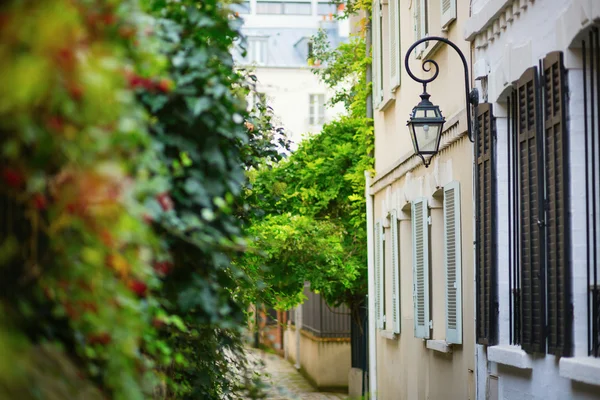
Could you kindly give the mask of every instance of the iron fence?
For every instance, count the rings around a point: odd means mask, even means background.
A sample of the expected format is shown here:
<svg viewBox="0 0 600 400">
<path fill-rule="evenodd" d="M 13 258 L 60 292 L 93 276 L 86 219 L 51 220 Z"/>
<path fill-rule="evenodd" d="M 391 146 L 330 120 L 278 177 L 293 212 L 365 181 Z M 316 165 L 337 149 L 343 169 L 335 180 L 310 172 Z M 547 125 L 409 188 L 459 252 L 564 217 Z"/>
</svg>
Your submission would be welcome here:
<svg viewBox="0 0 600 400">
<path fill-rule="evenodd" d="M 584 132 L 585 138 L 585 172 L 586 224 L 586 250 L 587 280 L 589 285 L 588 296 L 588 314 L 587 318 L 588 332 L 588 351 L 591 356 L 600 357 L 600 281 L 598 264 L 600 237 L 597 226 L 600 222 L 600 193 L 599 189 L 600 171 L 600 39 L 598 28 L 594 27 L 589 33 L 588 38 L 582 39 L 583 75 L 584 114 L 585 128 Z"/>
<path fill-rule="evenodd" d="M 302 329 L 310 332 L 318 337 L 331 338 L 350 338 L 351 334 L 351 314 L 349 309 L 344 305 L 337 307 L 330 307 L 324 300 L 321 295 L 311 291 L 309 286 L 305 286 L 304 290 L 304 294 L 307 298 L 302 307 Z"/>
</svg>

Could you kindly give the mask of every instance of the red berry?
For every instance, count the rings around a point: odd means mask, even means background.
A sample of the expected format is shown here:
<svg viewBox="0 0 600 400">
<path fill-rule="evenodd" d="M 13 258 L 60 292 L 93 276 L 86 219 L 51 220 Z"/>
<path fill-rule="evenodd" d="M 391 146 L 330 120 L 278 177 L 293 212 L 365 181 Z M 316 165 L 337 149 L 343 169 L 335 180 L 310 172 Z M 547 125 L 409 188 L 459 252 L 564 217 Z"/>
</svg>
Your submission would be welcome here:
<svg viewBox="0 0 600 400">
<path fill-rule="evenodd" d="M 112 338 L 110 334 L 106 332 L 98 334 L 93 334 L 89 335 L 87 339 L 89 344 L 97 344 L 106 345 L 111 342 Z"/>
<path fill-rule="evenodd" d="M 45 195 L 41 193 L 36 193 L 33 198 L 33 202 L 35 207 L 39 210 L 43 210 L 46 209 L 47 205 L 47 199 Z"/>
<path fill-rule="evenodd" d="M 116 22 L 116 18 L 114 14 L 110 13 L 109 13 L 102 15 L 102 20 L 104 24 L 109 25 L 109 26 L 114 24 Z"/>
<path fill-rule="evenodd" d="M 2 171 L 2 177 L 5 182 L 11 187 L 17 189 L 23 186 L 25 181 L 23 176 L 20 171 L 9 167 L 5 167 Z"/>
<path fill-rule="evenodd" d="M 160 92 L 167 93 L 171 91 L 171 83 L 168 79 L 164 78 L 163 77 L 156 85 L 156 89 L 160 91 Z"/>
<path fill-rule="evenodd" d="M 156 272 L 160 275 L 167 275 L 171 271 L 173 267 L 173 263 L 166 261 L 162 261 L 164 262 L 155 262 L 153 266 L 155 271 Z"/>
<path fill-rule="evenodd" d="M 167 191 L 163 193 L 157 195 L 157 199 L 163 210 L 166 211 L 172 210 L 174 208 L 174 204 Z"/>
<path fill-rule="evenodd" d="M 61 132 L 63 130 L 64 124 L 62 118 L 58 116 L 53 116 L 48 119 L 47 124 L 48 128 L 49 128 L 53 131 L 57 132 Z"/>
<path fill-rule="evenodd" d="M 140 297 L 145 297 L 147 294 L 147 285 L 143 282 L 139 280 L 133 280 L 129 282 L 129 289 L 133 292 Z"/>
<path fill-rule="evenodd" d="M 74 100 L 79 101 L 83 96 L 83 90 L 79 85 L 75 84 L 70 84 L 68 88 L 68 91 L 70 95 Z"/>
<path fill-rule="evenodd" d="M 165 325 L 165 322 L 161 319 L 157 317 L 155 317 L 152 322 L 152 324 L 155 328 L 159 329 Z"/>
</svg>

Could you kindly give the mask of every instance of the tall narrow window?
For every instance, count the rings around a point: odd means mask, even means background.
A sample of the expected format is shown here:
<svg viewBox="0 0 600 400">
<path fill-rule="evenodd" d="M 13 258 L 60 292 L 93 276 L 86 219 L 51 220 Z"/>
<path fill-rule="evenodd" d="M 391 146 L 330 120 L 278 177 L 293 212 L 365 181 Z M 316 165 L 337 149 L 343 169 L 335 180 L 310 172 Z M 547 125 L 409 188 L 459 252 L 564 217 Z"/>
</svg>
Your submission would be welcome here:
<svg viewBox="0 0 600 400">
<path fill-rule="evenodd" d="M 446 283 L 445 287 L 446 303 L 446 342 L 458 344 L 462 344 L 462 297 L 461 290 L 462 284 L 461 261 L 460 194 L 460 186 L 458 181 L 453 181 L 445 186 L 443 192 L 444 236 L 444 251 L 445 279 Z"/>
<path fill-rule="evenodd" d="M 394 333 L 400 333 L 400 265 L 399 242 L 398 219 L 397 210 L 392 210 L 390 214 L 390 220 L 392 260 L 391 264 L 392 272 L 392 302 L 391 306 L 392 312 L 392 329 Z"/>
<path fill-rule="evenodd" d="M 543 163 L 540 135 L 542 129 L 539 103 L 539 86 L 536 66 L 525 71 L 519 80 L 517 86 L 518 138 L 516 143 L 519 165 L 518 175 L 519 181 L 518 189 L 520 206 L 517 222 L 520 228 L 519 234 L 521 289 L 521 324 L 522 330 L 521 345 L 526 351 L 535 352 L 545 352 L 545 276 L 544 259 L 545 237 L 543 231 L 544 212 Z"/>
<path fill-rule="evenodd" d="M 414 333 L 415 337 L 428 339 L 430 336 L 431 323 L 429 305 L 429 215 L 427 202 L 427 198 L 420 198 L 412 202 L 412 222 L 413 244 L 413 292 L 414 314 Z"/>
<path fill-rule="evenodd" d="M 309 97 L 309 124 L 313 126 L 323 125 L 325 121 L 325 98 L 324 94 L 311 94 Z"/>
<path fill-rule="evenodd" d="M 600 240 L 600 104 L 600 92 L 598 88 L 600 84 L 600 37 L 598 28 L 594 27 L 589 33 L 588 37 L 582 40 L 583 76 L 582 88 L 584 103 L 585 138 L 584 143 L 585 154 L 584 158 L 585 162 L 586 234 L 586 270 L 588 290 L 587 295 L 587 324 L 588 332 L 587 343 L 588 355 L 595 357 L 600 357 L 600 264 L 599 260 Z"/>
<path fill-rule="evenodd" d="M 509 234 L 510 334 L 511 344 L 519 344 L 528 352 L 546 352 L 561 356 L 570 355 L 572 351 L 571 336 L 572 325 L 570 277 L 571 272 L 568 209 L 568 171 L 567 140 L 565 118 L 565 81 L 562 53 L 550 53 L 540 64 L 541 70 L 533 66 L 523 73 L 510 100 L 508 119 L 509 137 L 509 197 L 513 199 L 509 207 Z"/>
<path fill-rule="evenodd" d="M 382 13 L 380 0 L 374 0 L 372 7 L 372 53 L 373 75 L 373 107 L 376 109 L 383 100 L 383 53 L 382 48 L 383 44 L 382 35 Z"/>
<path fill-rule="evenodd" d="M 388 6 L 389 16 L 389 52 L 390 74 L 390 90 L 393 90 L 400 85 L 400 67 L 401 63 L 400 50 L 400 27 L 399 23 L 400 19 L 400 0 L 389 0 Z"/>
<path fill-rule="evenodd" d="M 554 52 L 543 59 L 544 141 L 546 181 L 546 224 L 547 256 L 547 283 L 548 353 L 560 356 L 571 355 L 571 339 L 572 319 L 570 303 L 571 292 L 569 243 L 570 239 L 568 225 L 568 165 L 565 105 L 565 76 L 562 53 Z"/>
<path fill-rule="evenodd" d="M 267 63 L 267 51 L 268 39 L 265 37 L 250 37 L 248 40 L 248 44 L 246 57 L 246 61 L 250 63 L 255 63 L 259 65 L 263 65 Z"/>
<path fill-rule="evenodd" d="M 376 313 L 377 329 L 385 329 L 385 273 L 384 269 L 385 265 L 385 247 L 384 243 L 385 237 L 383 225 L 380 221 L 375 224 L 374 240 L 375 238 L 375 276 L 376 296 L 375 301 Z"/>
<path fill-rule="evenodd" d="M 477 343 L 487 345 L 496 344 L 497 318 L 498 309 L 496 294 L 497 289 L 494 212 L 495 208 L 495 188 L 494 171 L 495 165 L 494 142 L 494 124 L 491 104 L 485 103 L 479 105 L 477 109 L 477 117 L 479 132 L 475 148 L 476 154 L 476 296 L 477 324 L 476 329 Z"/>
<path fill-rule="evenodd" d="M 418 40 L 425 37 L 429 35 L 428 20 L 428 0 L 414 0 L 412 4 L 414 8 L 413 13 L 413 17 L 414 21 L 413 26 L 414 30 L 415 40 Z M 427 46 L 427 41 L 416 48 L 416 55 L 419 59 Z"/>
</svg>

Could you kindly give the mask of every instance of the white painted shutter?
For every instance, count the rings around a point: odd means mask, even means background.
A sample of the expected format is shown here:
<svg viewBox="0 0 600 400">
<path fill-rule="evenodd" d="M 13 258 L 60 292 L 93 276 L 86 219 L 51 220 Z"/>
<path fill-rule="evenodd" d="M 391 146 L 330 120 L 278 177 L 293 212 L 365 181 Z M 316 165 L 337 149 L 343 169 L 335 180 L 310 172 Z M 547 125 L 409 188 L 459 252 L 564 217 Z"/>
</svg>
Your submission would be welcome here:
<svg viewBox="0 0 600 400">
<path fill-rule="evenodd" d="M 389 0 L 388 6 L 389 14 L 388 12 L 389 30 L 389 41 L 390 80 L 390 90 L 394 90 L 400 84 L 400 70 L 401 60 L 399 56 L 400 50 L 400 40 L 399 17 L 399 4 L 400 0 Z"/>
<path fill-rule="evenodd" d="M 394 333 L 400 333 L 400 279 L 399 246 L 399 237 L 398 226 L 397 211 L 392 209 L 390 217 L 392 256 L 392 329 Z"/>
<path fill-rule="evenodd" d="M 414 319 L 414 333 L 415 337 L 428 339 L 430 335 L 429 290 L 429 228 L 427 198 L 420 198 L 412 202 L 412 220 L 413 242 L 413 285 Z"/>
<path fill-rule="evenodd" d="M 440 0 L 441 4 L 441 19 L 442 29 L 445 29 L 450 23 L 456 19 L 456 0 Z"/>
<path fill-rule="evenodd" d="M 383 100 L 383 63 L 382 45 L 383 47 L 382 38 L 382 26 L 381 22 L 382 14 L 380 1 L 376 0 L 373 4 L 372 9 L 372 46 L 373 82 L 373 107 L 376 108 Z"/>
<path fill-rule="evenodd" d="M 375 234 L 374 236 L 376 241 L 375 250 L 375 259 L 376 295 L 375 304 L 376 302 L 377 328 L 380 329 L 384 329 L 384 251 L 384 239 L 383 228 L 381 222 L 377 222 L 375 225 Z"/>
<path fill-rule="evenodd" d="M 414 19 L 414 26 L 415 40 L 418 40 L 428 35 L 427 28 L 427 9 L 426 0 L 414 0 L 414 11 L 413 15 Z M 419 59 L 429 42 L 425 42 L 418 46 L 416 50 L 416 55 Z"/>
<path fill-rule="evenodd" d="M 460 187 L 459 182 L 453 181 L 444 187 L 444 199 L 443 203 L 444 225 L 444 244 L 445 254 L 444 258 L 446 283 L 445 285 L 446 303 L 446 341 L 449 343 L 462 344 L 462 315 L 461 292 L 461 241 L 460 218 Z"/>
</svg>

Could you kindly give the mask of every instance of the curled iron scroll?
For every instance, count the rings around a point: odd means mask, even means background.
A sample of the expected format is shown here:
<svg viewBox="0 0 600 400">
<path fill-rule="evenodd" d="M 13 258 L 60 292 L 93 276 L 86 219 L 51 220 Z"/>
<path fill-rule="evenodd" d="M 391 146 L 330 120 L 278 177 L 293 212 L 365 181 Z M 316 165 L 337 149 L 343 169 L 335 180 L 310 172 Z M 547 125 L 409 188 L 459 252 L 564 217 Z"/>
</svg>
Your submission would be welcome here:
<svg viewBox="0 0 600 400">
<path fill-rule="evenodd" d="M 426 85 L 436 79 L 439 74 L 439 66 L 435 60 L 427 59 L 422 62 L 422 70 L 429 73 L 434 68 L 433 76 L 425 79 L 419 78 L 412 73 L 409 64 L 410 55 L 416 47 L 425 42 L 436 41 L 442 42 L 450 46 L 457 52 L 461 59 L 464 68 L 465 90 L 465 98 L 467 109 L 467 126 L 469 138 L 471 142 L 474 142 L 471 132 L 471 114 L 468 105 L 476 103 L 472 101 L 469 88 L 468 65 L 465 57 L 461 50 L 454 43 L 443 37 L 429 36 L 418 40 L 410 46 L 406 53 L 404 62 L 406 71 L 411 78 L 416 81 L 423 84 L 424 93 L 426 90 Z"/>
</svg>

